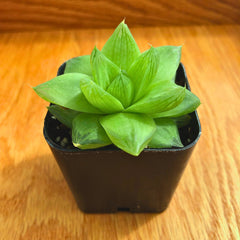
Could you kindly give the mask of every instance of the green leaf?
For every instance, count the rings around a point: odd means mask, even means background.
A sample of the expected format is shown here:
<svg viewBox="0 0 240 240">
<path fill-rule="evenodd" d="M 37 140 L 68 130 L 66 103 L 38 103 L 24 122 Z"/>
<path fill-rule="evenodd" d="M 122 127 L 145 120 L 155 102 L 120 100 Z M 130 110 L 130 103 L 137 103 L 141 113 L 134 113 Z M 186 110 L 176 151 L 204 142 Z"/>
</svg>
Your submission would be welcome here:
<svg viewBox="0 0 240 240">
<path fill-rule="evenodd" d="M 164 148 L 179 147 L 183 147 L 183 145 L 181 142 L 181 141 L 176 123 L 173 120 L 169 119 L 155 119 L 155 123 L 157 127 L 152 139 L 149 143 L 148 146 L 151 148 Z"/>
<path fill-rule="evenodd" d="M 168 110 L 173 108 L 182 102 L 184 98 L 185 94 L 185 88 L 179 86 L 175 84 L 169 82 L 165 82 L 155 86 L 149 93 L 137 102 L 126 109 L 126 112 L 132 112 L 150 114 L 160 113 L 160 112 Z"/>
<path fill-rule="evenodd" d="M 120 68 L 118 67 L 112 62 L 102 53 L 95 47 L 93 51 L 92 50 L 91 58 L 92 74 L 93 72 L 94 81 L 105 90 L 116 76 L 120 73 Z"/>
<path fill-rule="evenodd" d="M 72 122 L 73 120 L 80 112 L 69 109 L 56 105 L 52 105 L 48 107 L 49 112 L 56 117 L 59 121 L 65 125 L 70 128 L 72 128 Z"/>
<path fill-rule="evenodd" d="M 76 117 L 74 118 L 72 126 L 72 137 L 73 145 L 81 149 L 90 149 L 97 148 L 109 145 L 112 143 L 106 134 L 103 128 L 100 124 L 98 119 L 100 115 L 81 113 Z"/>
<path fill-rule="evenodd" d="M 106 91 L 116 98 L 123 104 L 124 108 L 128 107 L 131 104 L 133 96 L 133 85 L 131 81 L 125 74 L 121 73 L 112 81 L 112 82 Z"/>
<path fill-rule="evenodd" d="M 64 74 L 56 77 L 51 80 L 41 84 L 33 88 L 38 95 L 42 98 L 47 101 L 73 110 L 90 113 L 102 113 L 98 109 L 94 108 L 86 99 L 82 93 L 79 84 L 80 84 L 80 80 L 86 78 L 90 78 L 87 75 L 79 73 L 67 73 L 69 74 Z"/>
<path fill-rule="evenodd" d="M 150 49 L 142 53 L 134 62 L 131 66 L 128 72 L 129 75 L 131 80 L 133 81 L 135 89 L 135 93 L 134 102 L 135 102 L 145 95 L 147 93 L 152 82 L 155 78 L 159 68 L 158 53 L 157 49 L 153 47 L 150 48 Z"/>
<path fill-rule="evenodd" d="M 102 53 L 119 67 L 127 71 L 135 59 L 140 55 L 140 51 L 127 25 L 126 25 L 123 20 L 115 30 L 111 37 L 108 40 L 104 46 L 102 50 Z"/>
<path fill-rule="evenodd" d="M 164 46 L 160 47 L 157 47 L 156 49 L 158 53 L 158 71 L 156 76 L 153 82 L 166 81 L 166 80 L 170 81 L 174 81 L 175 79 L 175 75 L 179 65 L 181 57 L 181 46 Z"/>
<path fill-rule="evenodd" d="M 147 145 L 155 131 L 156 127 L 154 121 L 149 117 L 143 114 L 119 113 L 115 114 L 109 115 L 100 118 L 100 122 L 106 132 L 108 136 L 115 145 L 126 152 L 137 157 L 140 153 Z"/>
<path fill-rule="evenodd" d="M 174 120 L 178 127 L 183 127 L 189 124 L 190 124 L 192 118 L 191 115 L 187 114 L 188 115 L 184 115 L 179 117 L 173 117 L 170 119 Z"/>
<path fill-rule="evenodd" d="M 124 109 L 120 101 L 104 90 L 94 82 L 89 79 L 82 79 L 80 83 L 80 86 L 83 93 L 88 101 L 94 106 L 100 110 L 104 113 L 112 113 L 121 111 Z"/>
<path fill-rule="evenodd" d="M 174 108 L 170 109 L 170 110 L 158 113 L 154 113 L 150 116 L 154 118 L 167 117 L 178 117 L 192 112 L 195 111 L 200 104 L 200 101 L 198 97 L 188 90 L 186 90 L 186 93 L 184 98 L 182 102 Z"/>
<path fill-rule="evenodd" d="M 66 62 L 66 66 L 64 72 L 65 73 L 82 73 L 90 76 L 92 75 L 92 71 L 90 61 L 90 55 L 86 55 L 82 56 L 76 57 L 72 59 L 71 59 Z"/>
</svg>

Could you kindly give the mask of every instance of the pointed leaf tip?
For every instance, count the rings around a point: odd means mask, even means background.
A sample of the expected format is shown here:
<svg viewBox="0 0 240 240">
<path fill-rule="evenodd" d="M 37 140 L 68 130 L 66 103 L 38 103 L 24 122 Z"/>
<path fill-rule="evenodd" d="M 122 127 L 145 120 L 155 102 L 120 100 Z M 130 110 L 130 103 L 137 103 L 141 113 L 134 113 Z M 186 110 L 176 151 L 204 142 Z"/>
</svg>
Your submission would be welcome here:
<svg viewBox="0 0 240 240">
<path fill-rule="evenodd" d="M 81 113 L 76 117 L 75 117 L 72 123 L 73 128 L 72 129 L 72 138 L 74 146 L 79 148 L 82 149 L 90 149 L 97 148 L 109 145 L 111 144 L 111 142 L 100 123 L 99 122 L 99 115 Z"/>
<path fill-rule="evenodd" d="M 88 80 L 89 76 L 84 74 L 78 73 L 68 73 L 56 77 L 51 80 L 41 84 L 35 87 L 34 90 L 40 97 L 49 102 L 74 110 L 83 112 L 94 113 L 102 113 L 98 109 L 94 108 L 86 99 L 82 93 L 79 85 L 81 80 L 85 78 Z"/>
<path fill-rule="evenodd" d="M 128 72 L 130 77 L 132 80 L 136 91 L 135 92 L 134 102 L 135 102 L 145 95 L 148 91 L 150 85 L 155 78 L 158 71 L 159 65 L 158 52 L 156 48 L 152 47 L 146 51 L 141 54 L 134 62 L 131 66 Z"/>
<path fill-rule="evenodd" d="M 156 129 L 156 126 L 152 118 L 148 117 L 149 116 L 143 114 L 121 113 L 117 113 L 100 118 L 100 122 L 106 132 L 108 136 L 115 145 L 126 152 L 134 156 L 138 156 L 141 152 L 147 145 L 151 139 Z"/>
<path fill-rule="evenodd" d="M 51 114 L 55 116 L 61 123 L 70 128 L 72 128 L 72 123 L 73 119 L 81 112 L 76 111 L 66 108 L 56 105 L 52 105 L 48 107 L 47 108 Z"/>
<path fill-rule="evenodd" d="M 92 72 L 95 83 L 104 89 L 105 91 L 107 88 L 115 77 L 120 73 L 120 68 L 118 67 L 112 62 L 100 51 L 95 47 L 92 52 L 90 60 L 92 68 Z"/>
<path fill-rule="evenodd" d="M 80 82 L 80 86 L 82 91 L 84 95 L 88 101 L 90 103 L 98 109 L 104 113 L 110 113 L 119 112 L 123 110 L 124 109 L 120 101 L 107 92 L 102 88 L 96 84 L 96 83 L 89 79 L 82 79 Z"/>
<path fill-rule="evenodd" d="M 174 77 L 176 74 L 177 69 L 178 69 L 181 57 L 181 52 L 182 46 L 162 46 L 156 48 L 158 52 L 159 63 L 159 67 L 158 72 L 155 79 L 153 80 L 156 82 L 168 80 L 169 81 L 176 79 Z"/>
<path fill-rule="evenodd" d="M 67 61 L 66 64 L 64 72 L 64 74 L 69 73 L 82 73 L 91 76 L 92 74 L 91 66 L 90 61 L 90 55 L 83 55 L 85 56 L 81 56 L 73 58 Z"/>
<path fill-rule="evenodd" d="M 154 118 L 167 117 L 177 117 L 185 115 L 194 111 L 195 111 L 200 104 L 200 99 L 194 94 L 190 91 L 186 89 L 185 92 L 185 96 L 182 102 L 178 105 L 173 108 L 163 112 L 158 113 L 154 113 L 150 116 Z"/>
<path fill-rule="evenodd" d="M 171 119 L 166 119 L 163 118 L 159 119 L 155 119 L 155 123 L 157 127 L 152 139 L 148 144 L 150 148 L 164 148 L 179 147 L 183 147 L 178 130 L 177 124 Z"/>
<path fill-rule="evenodd" d="M 148 114 L 152 114 L 159 113 L 165 111 L 166 111 L 175 107 L 182 102 L 185 96 L 185 88 L 172 83 L 167 81 L 166 81 L 161 84 L 157 85 L 142 98 L 124 111 L 128 112 L 143 113 Z"/>
<path fill-rule="evenodd" d="M 133 96 L 133 85 L 130 79 L 122 72 L 112 81 L 107 90 L 108 94 L 109 93 L 116 98 L 123 104 L 124 108 L 126 108 L 131 104 Z"/>
<path fill-rule="evenodd" d="M 102 50 L 102 53 L 113 62 L 122 69 L 126 70 L 127 71 L 134 60 L 140 55 L 140 51 L 128 27 L 123 20 L 118 26 L 108 40 L 104 46 Z"/>
</svg>

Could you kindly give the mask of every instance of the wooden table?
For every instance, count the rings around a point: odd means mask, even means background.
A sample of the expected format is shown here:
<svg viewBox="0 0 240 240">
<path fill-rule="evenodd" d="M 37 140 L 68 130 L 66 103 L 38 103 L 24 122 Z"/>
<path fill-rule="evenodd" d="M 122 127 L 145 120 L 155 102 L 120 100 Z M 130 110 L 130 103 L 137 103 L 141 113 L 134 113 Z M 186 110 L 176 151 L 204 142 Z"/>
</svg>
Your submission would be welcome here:
<svg viewBox="0 0 240 240">
<path fill-rule="evenodd" d="M 183 45 L 182 61 L 186 68 L 193 92 L 200 97 L 202 104 L 198 110 L 202 126 L 202 136 L 194 152 L 168 209 L 163 214 L 134 214 L 128 213 L 106 214 L 84 214 L 79 211 L 70 191 L 45 141 L 42 133 L 43 121 L 48 103 L 40 99 L 34 92 L 31 87 L 55 77 L 58 66 L 65 60 L 75 56 L 89 54 L 95 45 L 100 49 L 113 30 L 80 30 L 58 31 L 35 33 L 6 33 L 0 35 L 0 114 L 0 240 L 55 239 L 102 239 L 113 240 L 117 239 L 140 240 L 165 239 L 182 240 L 195 239 L 199 240 L 212 239 L 240 239 L 240 111 L 240 26 L 236 25 L 214 26 L 169 27 L 139 28 L 132 29 L 133 34 L 142 51 L 148 48 L 150 42 L 153 46 L 166 45 Z"/>
</svg>

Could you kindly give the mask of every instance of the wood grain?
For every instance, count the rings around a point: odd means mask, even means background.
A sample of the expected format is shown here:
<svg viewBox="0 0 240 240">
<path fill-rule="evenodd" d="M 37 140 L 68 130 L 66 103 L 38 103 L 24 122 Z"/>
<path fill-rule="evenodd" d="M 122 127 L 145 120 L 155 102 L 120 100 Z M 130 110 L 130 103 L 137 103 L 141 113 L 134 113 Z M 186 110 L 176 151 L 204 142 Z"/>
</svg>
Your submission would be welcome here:
<svg viewBox="0 0 240 240">
<path fill-rule="evenodd" d="M 182 62 L 185 64 L 193 92 L 200 97 L 202 104 L 199 109 L 199 113 L 202 125 L 202 136 L 194 152 L 168 209 L 163 214 L 131 214 L 127 213 L 107 214 L 84 214 L 78 210 L 71 193 L 42 135 L 42 127 L 47 104 L 34 93 L 30 86 L 34 86 L 55 76 L 58 66 L 65 60 L 78 55 L 88 54 L 95 45 L 100 49 L 113 30 L 87 30 L 0 34 L 0 77 L 1 81 L 0 102 L 0 240 L 71 239 L 96 240 L 105 239 L 118 240 L 122 239 L 131 240 L 206 239 L 240 239 L 240 125 L 239 121 L 240 117 L 239 101 L 240 97 L 240 26 L 223 25 L 219 26 L 166 27 L 138 28 L 132 30 L 134 36 L 142 51 L 147 49 L 150 42 L 153 46 L 164 45 L 183 45 Z"/>
<path fill-rule="evenodd" d="M 94 0 L 90 1 L 82 0 L 20 0 L 3 0 L 0 5 L 0 32 L 9 31 L 33 31 L 46 29 L 73 28 L 109 28 L 116 27 L 125 16 L 127 18 L 127 22 L 131 27 L 136 26 L 180 25 L 199 24 L 232 24 L 240 23 L 240 0 L 210 0 L 206 1 L 198 0 L 191 1 L 187 0 L 176 1 L 162 0 L 113 0 Z"/>
</svg>

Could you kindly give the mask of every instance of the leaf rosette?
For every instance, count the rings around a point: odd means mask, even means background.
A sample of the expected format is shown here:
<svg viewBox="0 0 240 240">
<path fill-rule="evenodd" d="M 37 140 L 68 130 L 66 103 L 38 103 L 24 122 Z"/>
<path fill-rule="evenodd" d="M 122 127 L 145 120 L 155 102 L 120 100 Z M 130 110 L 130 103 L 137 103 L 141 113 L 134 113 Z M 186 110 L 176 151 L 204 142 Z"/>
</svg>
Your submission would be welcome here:
<svg viewBox="0 0 240 240">
<path fill-rule="evenodd" d="M 113 144 L 131 155 L 138 156 L 144 148 L 160 148 L 183 147 L 179 134 L 176 119 L 192 112 L 201 104 L 198 97 L 184 87 L 178 85 L 174 82 L 177 69 L 179 65 L 181 56 L 181 46 L 173 46 L 151 47 L 146 52 L 141 53 L 127 25 L 122 21 L 100 51 L 95 47 L 90 55 L 77 57 L 67 61 L 64 74 L 56 77 L 33 88 L 40 97 L 53 104 L 48 109 L 57 119 L 68 127 L 72 129 L 72 137 L 73 145 L 81 149 L 88 149 L 97 148 Z"/>
</svg>

